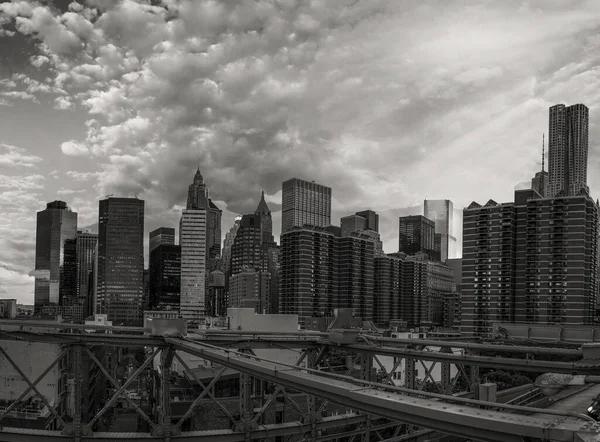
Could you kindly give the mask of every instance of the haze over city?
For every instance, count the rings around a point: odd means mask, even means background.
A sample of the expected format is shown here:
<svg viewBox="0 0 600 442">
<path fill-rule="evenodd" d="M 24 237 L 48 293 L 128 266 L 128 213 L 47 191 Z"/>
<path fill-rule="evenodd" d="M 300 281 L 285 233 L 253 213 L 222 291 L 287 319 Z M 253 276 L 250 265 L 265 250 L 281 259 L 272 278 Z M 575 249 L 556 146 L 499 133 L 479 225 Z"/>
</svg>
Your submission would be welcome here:
<svg viewBox="0 0 600 442">
<path fill-rule="evenodd" d="M 253 212 L 263 191 L 273 214 L 273 229 L 277 239 L 281 223 L 281 182 L 293 176 L 332 187 L 332 221 L 366 208 L 378 211 L 384 251 L 397 251 L 399 215 L 420 213 L 424 198 L 448 198 L 460 209 L 473 201 L 512 201 L 513 188 L 540 171 L 542 135 L 548 128 L 548 107 L 557 103 L 584 103 L 590 108 L 588 182 L 592 198 L 599 196 L 598 156 L 599 50 L 600 3 L 594 1 L 458 2 L 335 1 L 217 2 L 210 1 L 112 2 L 90 0 L 85 3 L 16 1 L 0 4 L 0 282 L 0 294 L 32 304 L 36 213 L 57 198 L 67 202 L 79 215 L 79 226 L 97 227 L 98 201 L 106 195 L 137 196 L 145 200 L 146 231 L 178 224 L 192 177 L 199 166 L 215 203 L 223 209 L 222 232 L 228 231 L 236 214 Z"/>
</svg>

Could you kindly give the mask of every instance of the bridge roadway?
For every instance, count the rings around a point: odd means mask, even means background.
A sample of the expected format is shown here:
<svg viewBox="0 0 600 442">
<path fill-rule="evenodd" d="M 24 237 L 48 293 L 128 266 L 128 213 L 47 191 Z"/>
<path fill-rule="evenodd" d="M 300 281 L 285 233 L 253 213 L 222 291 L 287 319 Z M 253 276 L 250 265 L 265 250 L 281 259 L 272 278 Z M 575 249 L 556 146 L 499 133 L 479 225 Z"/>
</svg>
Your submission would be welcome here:
<svg viewBox="0 0 600 442">
<path fill-rule="evenodd" d="M 587 388 L 577 387 L 569 387 L 573 389 L 573 393 L 569 395 L 569 392 L 562 392 L 558 394 L 563 397 L 544 408 L 547 410 L 551 410 L 568 411 L 585 414 L 587 409 L 600 394 L 600 384 L 588 384 Z M 529 416 L 536 418 L 546 419 L 551 421 L 556 420 L 554 416 L 541 412 L 532 414 Z M 569 417 L 563 422 L 574 421 L 574 418 Z M 584 439 L 582 440 L 596 441 L 600 440 L 600 438 L 596 439 Z"/>
</svg>

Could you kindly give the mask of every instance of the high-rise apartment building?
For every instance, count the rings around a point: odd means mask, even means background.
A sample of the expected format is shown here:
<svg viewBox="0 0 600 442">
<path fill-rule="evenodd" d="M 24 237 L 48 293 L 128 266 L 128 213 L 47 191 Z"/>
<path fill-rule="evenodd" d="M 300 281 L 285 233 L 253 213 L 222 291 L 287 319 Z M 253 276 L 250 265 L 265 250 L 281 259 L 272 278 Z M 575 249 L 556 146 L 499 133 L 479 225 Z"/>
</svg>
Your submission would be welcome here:
<svg viewBox="0 0 600 442">
<path fill-rule="evenodd" d="M 462 332 L 467 335 L 489 335 L 495 322 L 551 324 L 590 324 L 594 321 L 598 284 L 598 207 L 588 195 L 541 198 L 534 190 L 517 190 L 514 203 L 498 204 L 491 200 L 483 207 L 474 202 L 464 212 L 464 248 L 462 264 Z"/>
<path fill-rule="evenodd" d="M 61 277 L 64 277 L 64 250 L 66 240 L 75 239 L 77 232 L 77 213 L 70 210 L 65 202 L 61 201 L 47 203 L 46 209 L 37 213 L 35 266 L 34 307 L 36 312 L 43 306 L 59 305 L 61 297 L 61 289 L 63 293 L 67 287 L 61 287 Z"/>
<path fill-rule="evenodd" d="M 587 184 L 588 140 L 589 116 L 589 110 L 584 104 L 577 104 L 568 106 L 558 104 L 549 108 L 549 176 L 548 197 L 558 196 L 561 192 L 569 196 L 577 195 L 584 189 L 589 192 Z"/>
<path fill-rule="evenodd" d="M 426 326 L 442 326 L 454 318 L 448 319 L 447 304 L 456 289 L 452 269 L 443 263 L 427 259 L 427 255 L 421 253 L 414 256 L 410 256 L 400 253 L 375 258 L 374 320 L 380 327 L 387 327 L 391 321 L 404 320 L 409 327 Z"/>
<path fill-rule="evenodd" d="M 206 263 L 207 255 L 206 250 L 207 210 L 186 209 L 182 211 L 182 216 L 180 222 L 181 269 L 180 314 L 182 318 L 187 320 L 192 327 L 200 323 L 205 313 L 205 298 L 207 282 Z"/>
<path fill-rule="evenodd" d="M 373 320 L 374 263 L 375 251 L 375 243 L 371 237 L 354 231 L 348 237 L 337 237 L 333 239 L 337 244 L 335 257 L 337 266 L 338 278 L 338 292 L 336 308 L 353 308 L 354 315 L 365 320 Z"/>
<path fill-rule="evenodd" d="M 143 296 L 144 296 L 143 276 L 144 270 L 144 201 L 137 198 L 121 198 L 109 197 L 99 202 L 98 246 L 97 313 L 102 314 L 107 314 L 108 319 L 116 325 L 142 326 Z"/>
<path fill-rule="evenodd" d="M 87 317 L 95 314 L 96 294 L 97 254 L 98 235 L 88 232 L 78 231 L 76 238 L 77 276 L 77 297 L 84 306 L 84 316 Z"/>
<path fill-rule="evenodd" d="M 298 314 L 299 322 L 303 327 L 306 318 L 331 316 L 337 304 L 338 286 L 335 235 L 325 227 L 306 226 L 293 228 L 281 234 L 281 251 L 280 255 L 281 271 L 279 298 L 279 311 L 283 314 Z"/>
<path fill-rule="evenodd" d="M 305 318 L 330 316 L 335 308 L 347 307 L 354 310 L 355 315 L 367 320 L 373 320 L 373 310 L 374 244 L 371 238 L 360 234 L 353 234 L 349 237 L 341 237 L 341 228 L 332 226 L 328 227 L 303 226 L 295 227 L 282 235 L 280 256 L 281 268 L 279 311 L 285 314 L 298 314 L 300 324 L 304 325 Z"/>
<path fill-rule="evenodd" d="M 158 246 L 162 244 L 172 245 L 175 244 L 175 228 L 160 227 L 149 233 L 149 254 Z"/>
<path fill-rule="evenodd" d="M 435 224 L 432 220 L 420 215 L 412 215 L 399 218 L 399 251 L 408 255 L 413 255 L 420 252 L 425 253 L 436 259 L 439 259 L 439 249 L 436 249 L 435 232 Z"/>
<path fill-rule="evenodd" d="M 307 225 L 322 227 L 328 227 L 331 223 L 331 188 L 312 182 L 302 180 L 297 178 L 293 178 L 282 183 L 282 234 L 288 231 L 294 227 L 300 227 Z"/>
<path fill-rule="evenodd" d="M 180 310 L 181 277 L 181 245 L 167 244 L 164 243 L 157 246 L 150 252 L 149 265 L 149 310 Z"/>
<path fill-rule="evenodd" d="M 454 222 L 454 211 L 452 201 L 448 200 L 424 200 L 424 216 L 428 219 L 434 221 L 437 246 L 436 247 L 440 252 L 440 259 L 443 263 L 449 258 L 455 258 L 457 253 L 457 242 L 455 236 L 453 236 Z"/>
</svg>

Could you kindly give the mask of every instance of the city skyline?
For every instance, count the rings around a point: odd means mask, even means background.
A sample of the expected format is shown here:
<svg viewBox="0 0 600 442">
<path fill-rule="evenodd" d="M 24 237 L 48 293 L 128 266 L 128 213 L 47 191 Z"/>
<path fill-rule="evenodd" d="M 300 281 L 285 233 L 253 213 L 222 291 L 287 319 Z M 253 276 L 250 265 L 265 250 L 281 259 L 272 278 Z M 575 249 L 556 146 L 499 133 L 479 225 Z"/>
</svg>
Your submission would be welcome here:
<svg viewBox="0 0 600 442">
<path fill-rule="evenodd" d="M 422 199 L 448 198 L 461 208 L 476 200 L 511 201 L 513 186 L 540 171 L 539 132 L 548 132 L 547 108 L 558 103 L 585 103 L 590 109 L 589 185 L 594 199 L 600 194 L 594 171 L 598 168 L 596 111 L 600 98 L 597 94 L 593 31 L 598 24 L 598 4 L 580 2 L 575 10 L 567 3 L 552 7 L 539 4 L 513 11 L 505 5 L 431 7 L 425 4 L 408 8 L 374 1 L 346 7 L 347 14 L 338 17 L 337 9 L 281 11 L 271 8 L 262 16 L 274 54 L 254 43 L 242 46 L 243 23 L 239 12 L 215 11 L 215 21 L 229 19 L 230 33 L 223 33 L 203 22 L 199 14 L 182 14 L 182 19 L 166 20 L 162 11 L 152 14 L 154 26 L 166 43 L 144 41 L 147 33 L 135 24 L 118 40 L 114 35 L 121 22 L 101 34 L 85 34 L 87 20 L 74 18 L 91 13 L 74 5 L 64 24 L 54 19 L 60 12 L 29 11 L 19 2 L 4 4 L 0 45 L 11 49 L 0 70 L 0 149 L 1 199 L 5 210 L 0 227 L 0 291 L 7 296 L 32 302 L 35 243 L 35 215 L 48 201 L 65 200 L 79 215 L 81 228 L 96 224 L 98 201 L 108 194 L 127 197 L 137 194 L 147 202 L 146 261 L 148 232 L 160 226 L 176 227 L 185 203 L 186 187 L 198 162 L 217 205 L 223 208 L 223 231 L 230 229 L 235 214 L 252 213 L 262 189 L 273 214 L 273 230 L 277 239 L 281 222 L 281 182 L 294 176 L 333 188 L 332 223 L 336 225 L 341 217 L 369 207 L 381 215 L 381 234 L 385 252 L 393 252 L 397 243 L 397 213 L 385 217 L 387 212 L 409 207 L 402 215 L 419 214 Z M 176 58 L 177 50 L 204 51 L 202 39 L 193 40 L 189 31 L 172 29 L 180 20 L 203 25 L 208 31 L 197 35 L 222 45 L 229 41 L 233 59 L 213 54 L 206 72 L 188 58 Z M 127 1 L 116 10 L 103 13 L 146 25 L 151 14 Z M 153 71 L 160 85 L 152 95 L 161 106 L 148 106 L 133 89 L 150 85 L 138 80 Z M 90 41 L 100 56 L 86 61 L 68 57 L 79 40 Z M 297 41 L 291 42 L 274 27 L 275 16 L 296 27 Z M 305 69 L 308 74 L 286 73 L 276 55 L 288 47 L 288 63 Z M 30 34 L 35 31 L 46 43 L 45 53 L 34 47 Z M 245 89 L 258 91 L 255 103 L 236 94 Z M 412 48 L 399 45 L 403 32 L 413 33 Z M 215 101 L 210 91 L 214 84 L 226 95 L 223 102 Z M 273 103 L 291 104 L 299 111 L 288 115 Z M 178 73 L 185 64 L 198 82 Z M 188 98 L 205 103 L 202 116 Z M 173 95 L 176 86 L 197 94 Z M 248 64 L 245 51 L 253 52 L 258 62 Z M 557 39 L 555 23 L 567 28 Z M 234 112 L 227 127 L 223 112 Z M 356 52 L 361 63 L 352 64 L 352 52 Z M 121 48 L 129 43 L 133 49 L 129 55 Z M 21 16 L 19 30 L 14 27 L 16 15 Z M 99 18 L 91 28 L 106 26 Z M 451 44 L 453 57 L 443 55 Z M 40 126 L 31 131 L 29 120 Z M 153 123 L 163 117 L 164 127 Z M 241 78 L 235 72 L 253 73 Z"/>
</svg>

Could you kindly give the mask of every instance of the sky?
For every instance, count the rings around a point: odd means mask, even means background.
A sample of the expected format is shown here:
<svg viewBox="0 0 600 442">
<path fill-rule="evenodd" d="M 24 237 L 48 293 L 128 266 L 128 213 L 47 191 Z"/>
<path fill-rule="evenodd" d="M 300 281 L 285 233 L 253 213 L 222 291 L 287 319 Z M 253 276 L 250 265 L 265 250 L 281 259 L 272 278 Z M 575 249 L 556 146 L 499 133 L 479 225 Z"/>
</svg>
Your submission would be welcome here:
<svg viewBox="0 0 600 442">
<path fill-rule="evenodd" d="M 0 4 L 0 295 L 32 304 L 36 212 L 55 199 L 65 200 L 79 215 L 79 227 L 97 227 L 98 201 L 108 195 L 141 197 L 146 203 L 146 233 L 160 226 L 176 227 L 196 168 L 200 167 L 214 202 L 223 209 L 223 237 L 237 214 L 253 213 L 263 189 L 273 213 L 275 235 L 280 231 L 281 182 L 294 176 L 333 187 L 333 223 L 339 224 L 339 217 L 369 208 L 378 211 L 385 252 L 398 251 L 397 216 L 421 213 L 423 199 L 451 199 L 459 210 L 473 201 L 512 201 L 515 186 L 527 181 L 541 168 L 542 133 L 547 132 L 549 105 L 584 103 L 590 108 L 589 184 L 593 198 L 600 196 L 599 162 L 600 48 L 600 4 L 597 0 L 483 1 L 326 0 L 152 1 L 89 0 L 85 2 L 15 1 Z"/>
</svg>

